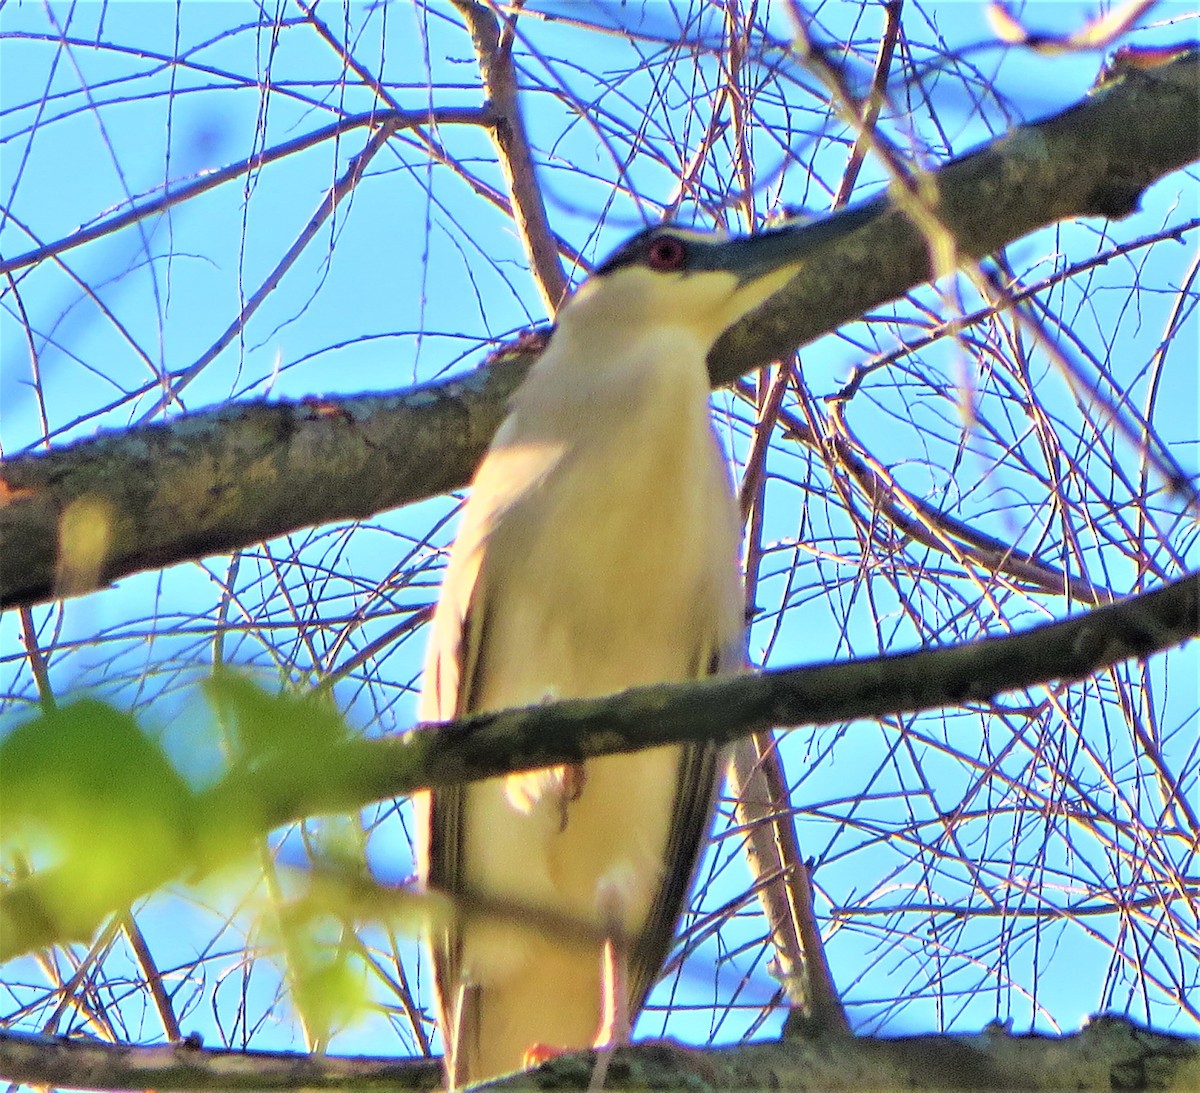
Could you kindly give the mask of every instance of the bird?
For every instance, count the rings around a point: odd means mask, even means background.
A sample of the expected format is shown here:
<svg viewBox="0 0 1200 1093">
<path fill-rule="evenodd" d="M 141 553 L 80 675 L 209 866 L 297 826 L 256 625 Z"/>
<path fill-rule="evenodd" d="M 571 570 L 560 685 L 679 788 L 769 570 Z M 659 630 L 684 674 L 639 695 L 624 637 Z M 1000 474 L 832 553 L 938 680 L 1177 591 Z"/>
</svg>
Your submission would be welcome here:
<svg viewBox="0 0 1200 1093">
<path fill-rule="evenodd" d="M 601 697 L 633 687 L 740 671 L 746 656 L 740 520 L 728 464 L 711 420 L 707 356 L 722 332 L 781 288 L 800 268 L 795 232 L 787 227 L 736 238 L 665 224 L 643 229 L 599 264 L 560 308 L 550 340 L 515 393 L 471 485 L 433 615 L 418 710 L 422 723 L 562 699 Z M 485 913 L 443 916 L 431 925 L 429 943 L 447 1086 L 452 1089 L 524 1068 L 549 1053 L 622 1043 L 665 962 L 713 821 L 726 755 L 715 745 L 689 742 L 438 788 L 415 796 L 417 874 L 422 885 Z M 549 929 L 548 922 L 579 924 L 579 931 Z"/>
</svg>

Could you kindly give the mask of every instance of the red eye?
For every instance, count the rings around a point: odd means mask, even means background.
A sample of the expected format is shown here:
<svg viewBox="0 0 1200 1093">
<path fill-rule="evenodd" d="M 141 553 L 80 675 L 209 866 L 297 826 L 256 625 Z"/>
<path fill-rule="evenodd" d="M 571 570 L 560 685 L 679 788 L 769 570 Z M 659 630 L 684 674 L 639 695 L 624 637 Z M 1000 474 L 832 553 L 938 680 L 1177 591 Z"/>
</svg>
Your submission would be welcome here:
<svg viewBox="0 0 1200 1093">
<path fill-rule="evenodd" d="M 650 243 L 646 253 L 646 264 L 650 269 L 665 272 L 673 272 L 681 270 L 686 263 L 687 251 L 683 241 L 674 236 L 664 235 L 655 239 Z"/>
</svg>

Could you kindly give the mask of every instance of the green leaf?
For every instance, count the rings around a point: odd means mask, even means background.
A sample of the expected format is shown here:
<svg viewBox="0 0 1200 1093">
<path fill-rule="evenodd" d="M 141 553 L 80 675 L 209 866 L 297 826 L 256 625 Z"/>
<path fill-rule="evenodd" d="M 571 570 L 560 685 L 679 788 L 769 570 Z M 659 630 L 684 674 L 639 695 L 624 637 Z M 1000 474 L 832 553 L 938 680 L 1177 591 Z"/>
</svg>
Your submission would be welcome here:
<svg viewBox="0 0 1200 1093">
<path fill-rule="evenodd" d="M 7 855 L 18 853 L 31 861 L 37 872 L 19 882 L 26 900 L 36 899 L 56 936 L 69 939 L 89 934 L 99 916 L 119 908 L 183 870 L 191 859 L 194 795 L 156 742 L 146 736 L 131 716 L 95 699 L 81 699 L 24 722 L 0 741 L 0 772 L 3 778 L 3 821 L 0 843 Z"/>
</svg>

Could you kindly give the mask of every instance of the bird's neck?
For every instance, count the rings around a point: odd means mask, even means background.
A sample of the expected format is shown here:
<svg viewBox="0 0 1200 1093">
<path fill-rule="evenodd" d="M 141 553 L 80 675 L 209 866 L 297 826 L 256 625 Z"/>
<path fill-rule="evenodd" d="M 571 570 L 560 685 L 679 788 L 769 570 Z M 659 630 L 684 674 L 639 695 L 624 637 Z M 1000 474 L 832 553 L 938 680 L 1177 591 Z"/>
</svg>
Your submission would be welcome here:
<svg viewBox="0 0 1200 1093">
<path fill-rule="evenodd" d="M 667 414 L 700 415 L 707 421 L 710 388 L 706 362 L 707 345 L 687 328 L 658 324 L 640 331 L 614 324 L 578 321 L 560 326 L 547 349 L 533 367 L 530 379 L 515 395 L 513 407 L 519 413 L 549 418 L 576 418 L 578 414 L 633 416 Z"/>
</svg>

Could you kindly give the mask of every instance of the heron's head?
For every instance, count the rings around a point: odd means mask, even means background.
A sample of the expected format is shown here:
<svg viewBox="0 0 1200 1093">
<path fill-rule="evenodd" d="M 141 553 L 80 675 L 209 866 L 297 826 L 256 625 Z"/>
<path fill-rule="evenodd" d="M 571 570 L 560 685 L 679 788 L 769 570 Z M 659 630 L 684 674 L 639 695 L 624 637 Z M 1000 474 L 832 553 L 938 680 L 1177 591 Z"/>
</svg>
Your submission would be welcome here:
<svg viewBox="0 0 1200 1093">
<path fill-rule="evenodd" d="M 665 225 L 641 231 L 600 264 L 563 308 L 559 321 L 612 324 L 615 329 L 630 331 L 652 323 L 687 328 L 708 343 L 715 342 L 722 332 L 777 291 L 797 273 L 803 257 L 795 228 L 783 228 L 743 237 L 731 237 Z"/>
</svg>

